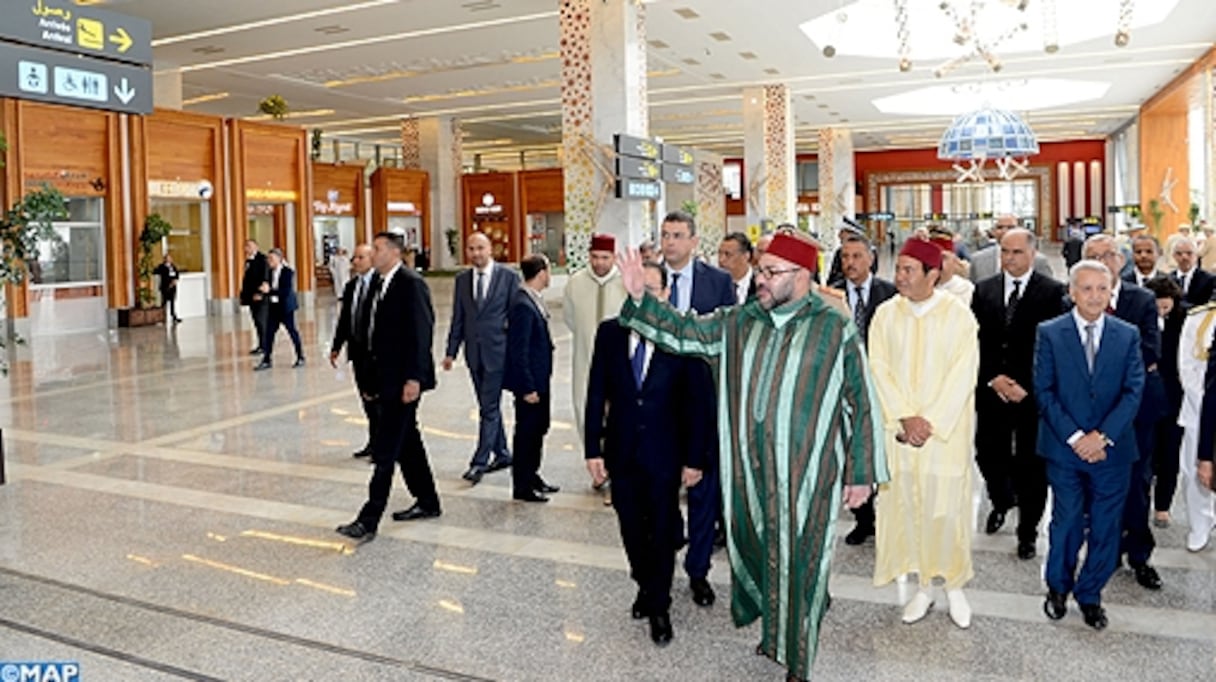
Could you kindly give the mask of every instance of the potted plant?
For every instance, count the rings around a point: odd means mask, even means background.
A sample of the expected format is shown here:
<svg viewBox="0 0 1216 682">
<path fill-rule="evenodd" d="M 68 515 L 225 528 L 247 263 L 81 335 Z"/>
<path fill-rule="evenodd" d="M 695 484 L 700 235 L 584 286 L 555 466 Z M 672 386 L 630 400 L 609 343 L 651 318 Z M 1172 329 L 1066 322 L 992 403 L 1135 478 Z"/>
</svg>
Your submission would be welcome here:
<svg viewBox="0 0 1216 682">
<path fill-rule="evenodd" d="M 1152 232 L 1159 240 L 1161 237 L 1161 223 L 1165 216 L 1165 212 L 1161 207 L 1160 200 L 1155 199 L 1150 199 L 1147 212 L 1152 224 Z"/>
<path fill-rule="evenodd" d="M 323 141 L 322 136 L 323 134 L 321 129 L 317 128 L 311 131 L 310 145 L 311 151 L 311 158 L 314 162 L 319 160 L 322 154 L 322 145 Z"/>
<path fill-rule="evenodd" d="M 1192 202 L 1189 207 L 1188 212 L 1188 216 L 1189 224 L 1192 225 L 1193 230 L 1197 229 L 1199 223 L 1199 219 L 1201 211 L 1199 204 L 1196 202 Z"/>
<path fill-rule="evenodd" d="M 451 257 L 456 258 L 458 250 L 458 232 L 456 228 L 449 227 L 444 233 L 446 238 L 448 251 Z"/>
<path fill-rule="evenodd" d="M 287 115 L 289 108 L 287 103 L 282 96 L 275 94 L 262 99 L 258 104 L 258 108 L 261 113 L 271 116 L 274 120 L 283 120 Z"/>
<path fill-rule="evenodd" d="M 156 296 L 153 285 L 154 251 L 171 232 L 172 226 L 159 215 L 154 213 L 147 217 L 144 227 L 139 236 L 138 287 L 136 308 L 120 312 L 119 319 L 120 326 L 134 327 L 151 325 L 164 322 L 165 312 L 163 307 L 156 305 Z"/>
</svg>

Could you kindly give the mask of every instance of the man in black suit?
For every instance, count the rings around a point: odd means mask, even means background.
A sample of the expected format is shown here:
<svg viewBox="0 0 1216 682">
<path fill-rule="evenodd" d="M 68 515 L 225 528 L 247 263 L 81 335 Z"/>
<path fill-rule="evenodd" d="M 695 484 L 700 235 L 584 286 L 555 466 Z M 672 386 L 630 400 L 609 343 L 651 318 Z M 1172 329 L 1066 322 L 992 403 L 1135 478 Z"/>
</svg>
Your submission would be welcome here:
<svg viewBox="0 0 1216 682">
<path fill-rule="evenodd" d="M 1184 305 L 1188 307 L 1205 304 L 1212 300 L 1214 289 L 1216 289 L 1216 277 L 1199 267 L 1196 258 L 1196 248 L 1193 241 L 1188 237 L 1177 239 L 1174 244 L 1171 255 L 1178 269 L 1172 275 L 1182 290 Z"/>
<path fill-rule="evenodd" d="M 239 299 L 241 304 L 249 308 L 255 332 L 257 344 L 250 352 L 251 355 L 259 355 L 263 352 L 268 310 L 266 301 L 262 292 L 262 285 L 268 281 L 267 257 L 260 252 L 257 241 L 250 239 L 244 242 L 245 263 Z"/>
<path fill-rule="evenodd" d="M 869 269 L 872 274 L 877 274 L 878 266 L 877 248 L 870 243 L 863 230 L 854 225 L 846 223 L 838 230 L 838 236 L 841 246 L 851 237 L 864 237 L 871 252 Z M 839 289 L 844 287 L 846 277 L 844 273 L 842 248 L 838 248 L 833 255 L 826 281 L 827 286 Z"/>
<path fill-rule="evenodd" d="M 1084 250 L 1085 258 L 1102 262 L 1114 273 L 1111 307 L 1114 316 L 1137 327 L 1140 333 L 1141 353 L 1145 373 L 1143 395 L 1134 423 L 1138 455 L 1133 464 L 1127 499 L 1123 510 L 1122 541 L 1119 559 L 1125 554 L 1139 584 L 1149 590 L 1161 590 L 1162 582 L 1157 571 L 1149 563 L 1155 544 L 1149 521 L 1152 480 L 1152 454 L 1155 449 L 1155 425 L 1162 415 L 1168 402 L 1164 382 L 1159 371 L 1162 343 L 1161 331 L 1158 322 L 1158 312 L 1154 295 L 1145 289 L 1122 280 L 1119 274 L 1127 262 L 1111 235 L 1097 234 L 1087 239 Z"/>
<path fill-rule="evenodd" d="M 353 539 L 369 541 L 376 533 L 388 501 L 395 463 L 400 467 L 407 488 L 416 501 L 410 508 L 391 514 L 395 522 L 439 517 L 441 513 L 440 502 L 417 421 L 417 415 L 422 393 L 436 386 L 432 346 L 434 315 L 429 290 L 419 275 L 402 264 L 403 240 L 400 235 L 384 231 L 374 239 L 373 262 L 377 275 L 372 279 L 371 292 L 366 298 L 362 324 L 366 324 L 367 354 L 375 378 L 369 384 L 380 413 L 380 424 L 373 442 L 373 472 L 369 487 L 369 496 L 354 522 L 337 527 L 337 532 Z"/>
<path fill-rule="evenodd" d="M 331 366 L 337 367 L 339 354 L 345 346 L 348 360 L 353 366 L 356 384 L 368 423 L 368 440 L 365 446 L 354 453 L 354 457 L 371 457 L 373 453 L 373 443 L 379 420 L 376 402 L 372 397 L 377 389 L 372 385 L 374 378 L 374 369 L 370 366 L 365 335 L 367 328 L 363 315 L 374 272 L 371 267 L 372 247 L 367 244 L 360 244 L 355 249 L 350 261 L 352 275 L 344 287 L 341 299 L 341 310 L 331 347 L 330 358 Z"/>
<path fill-rule="evenodd" d="M 263 358 L 260 364 L 255 367 L 255 371 L 270 369 L 272 365 L 273 346 L 280 324 L 286 328 L 293 344 L 296 356 L 293 368 L 303 367 L 305 362 L 300 335 L 295 324 L 294 315 L 299 306 L 294 285 L 294 270 L 286 265 L 283 251 L 274 247 L 267 256 L 268 280 L 261 285 L 261 291 L 266 300 L 267 312 L 267 324 L 263 338 Z"/>
<path fill-rule="evenodd" d="M 1082 230 L 1077 224 L 1071 224 L 1066 227 L 1066 237 L 1061 249 L 1061 254 L 1064 260 L 1066 270 L 1070 269 L 1074 264 L 1082 259 L 1084 239 Z"/>
<path fill-rule="evenodd" d="M 596 484 L 613 478 L 613 500 L 624 546 L 638 593 L 632 608 L 633 619 L 649 618 L 651 639 L 662 647 L 673 638 L 669 612 L 677 546 L 683 530 L 679 506 L 679 489 L 682 483 L 692 490 L 709 484 L 701 476 L 709 463 L 711 430 L 704 427 L 713 420 L 712 405 L 685 399 L 686 395 L 713 394 L 708 369 L 702 361 L 667 354 L 618 323 L 614 318 L 600 323 L 596 337 L 589 380 L 585 419 L 586 428 L 585 451 L 586 465 Z M 645 265 L 645 289 L 660 300 L 668 296 L 665 269 L 648 261 Z"/>
<path fill-rule="evenodd" d="M 501 399 L 506 358 L 508 312 L 511 301 L 520 284 L 519 274 L 493 261 L 490 240 L 483 233 L 475 232 L 468 239 L 466 251 L 473 267 L 457 275 L 454 285 L 453 315 L 442 364 L 444 371 L 450 371 L 462 345 L 479 406 L 479 435 L 477 445 L 464 479 L 476 486 L 484 474 L 511 466 L 511 455 L 508 449 L 501 414 Z"/>
<path fill-rule="evenodd" d="M 865 236 L 855 231 L 842 231 L 843 240 L 839 249 L 841 268 L 847 304 L 860 334 L 863 346 L 866 345 L 870 323 L 878 306 L 899 293 L 895 285 L 874 275 L 872 268 L 874 261 L 874 248 Z M 874 494 L 864 504 L 852 510 L 856 523 L 855 528 L 846 535 L 845 542 L 850 545 L 860 545 L 875 534 Z"/>
<path fill-rule="evenodd" d="M 739 232 L 734 232 L 727 235 L 722 241 L 718 249 L 718 264 L 719 268 L 729 273 L 734 283 L 737 303 L 741 305 L 755 295 L 756 285 L 752 266 L 753 246 L 746 234 Z"/>
<path fill-rule="evenodd" d="M 175 323 L 181 323 L 176 311 L 176 301 L 180 274 L 174 263 L 171 253 L 165 253 L 161 264 L 152 271 L 158 277 L 159 289 L 163 305 L 169 313 L 170 319 Z"/>
<path fill-rule="evenodd" d="M 520 262 L 524 282 L 514 293 L 509 314 L 508 341 L 508 360 L 502 386 L 514 395 L 516 423 L 513 441 L 512 488 L 513 499 L 528 502 L 548 502 L 546 494 L 558 491 L 557 487 L 544 483 L 539 474 L 544 438 L 550 428 L 550 382 L 552 374 L 554 346 L 549 329 L 549 314 L 541 294 L 550 282 L 549 263 L 544 255 L 531 255 Z"/>
<path fill-rule="evenodd" d="M 976 399 L 977 424 L 975 438 L 977 464 L 983 474 L 992 506 L 984 531 L 993 535 L 1003 526 L 1007 511 L 1016 505 L 1019 509 L 1017 556 L 1025 561 L 1034 557 L 1037 528 L 1045 509 L 1048 486 L 1045 461 L 1036 453 L 1039 421 L 1038 406 L 1033 393 L 1034 344 L 1038 325 L 1066 312 L 1066 285 L 1033 270 L 1038 241 L 1028 229 L 1014 228 L 1005 232 L 1000 241 L 1002 273 L 978 282 L 970 306 L 979 326 L 980 361 Z"/>
<path fill-rule="evenodd" d="M 667 215 L 662 223 L 660 235 L 669 292 L 668 301 L 680 312 L 694 311 L 704 316 L 718 308 L 738 305 L 734 284 L 729 273 L 693 258 L 699 240 L 694 219 L 686 213 L 674 212 Z M 715 541 L 715 524 L 720 517 L 720 495 L 715 447 L 713 457 L 703 474 L 707 485 L 693 487 L 688 494 L 688 549 L 685 559 L 685 570 L 689 577 L 694 602 L 702 606 L 711 606 L 716 597 L 707 579 Z M 699 394 L 690 394 L 689 399 L 701 401 L 710 406 L 716 405 L 717 399 L 714 390 Z M 712 432 L 713 443 L 717 443 L 716 435 Z"/>
<path fill-rule="evenodd" d="M 1157 269 L 1161 254 L 1160 246 L 1156 238 L 1147 234 L 1139 234 L 1131 240 L 1132 259 L 1134 267 L 1128 269 L 1121 275 L 1124 281 L 1143 287 L 1147 282 L 1160 274 Z"/>
</svg>

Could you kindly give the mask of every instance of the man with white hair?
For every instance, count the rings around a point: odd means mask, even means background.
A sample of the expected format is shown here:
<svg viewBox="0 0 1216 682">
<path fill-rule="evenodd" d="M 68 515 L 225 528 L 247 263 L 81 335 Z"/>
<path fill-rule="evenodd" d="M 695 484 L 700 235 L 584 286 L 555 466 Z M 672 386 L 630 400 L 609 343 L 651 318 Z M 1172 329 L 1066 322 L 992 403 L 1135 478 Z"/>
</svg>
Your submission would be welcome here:
<svg viewBox="0 0 1216 682">
<path fill-rule="evenodd" d="M 1182 290 L 1184 305 L 1189 306 L 1201 305 L 1211 301 L 1216 283 L 1216 277 L 1199 267 L 1196 256 L 1197 250 L 1193 241 L 1188 235 L 1174 240 L 1170 255 L 1176 268 L 1172 276 Z"/>
</svg>

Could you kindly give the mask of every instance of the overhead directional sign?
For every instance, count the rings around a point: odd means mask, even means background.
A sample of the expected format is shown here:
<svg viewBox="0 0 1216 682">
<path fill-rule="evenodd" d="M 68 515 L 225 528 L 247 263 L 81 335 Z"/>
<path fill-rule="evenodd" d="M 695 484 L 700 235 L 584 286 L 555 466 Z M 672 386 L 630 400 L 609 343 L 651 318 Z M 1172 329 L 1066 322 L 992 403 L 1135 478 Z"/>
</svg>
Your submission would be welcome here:
<svg viewBox="0 0 1216 682">
<path fill-rule="evenodd" d="M 662 145 L 661 158 L 664 163 L 672 163 L 687 166 L 691 166 L 694 162 L 693 154 L 684 148 L 669 144 L 663 143 Z"/>
<path fill-rule="evenodd" d="M 630 157 L 618 156 L 616 159 L 616 176 L 621 177 L 644 179 L 658 179 L 660 176 L 660 164 L 647 160 Z"/>
<path fill-rule="evenodd" d="M 55 51 L 0 42 L 0 95 L 59 104 L 95 108 L 134 114 L 151 114 L 153 107 L 151 69 L 100 59 L 91 59 Z"/>
<path fill-rule="evenodd" d="M 623 155 L 657 161 L 660 157 L 660 144 L 647 139 L 619 133 L 614 135 L 614 146 L 617 153 Z"/>
<path fill-rule="evenodd" d="M 146 20 L 74 3 L 69 0 L 0 0 L 0 39 L 90 56 L 117 60 L 145 66 L 151 65 L 153 59 L 151 23 Z"/>
<path fill-rule="evenodd" d="M 664 163 L 662 166 L 662 181 L 675 184 L 695 184 L 695 173 L 691 166 L 681 165 L 670 163 Z"/>
<path fill-rule="evenodd" d="M 615 194 L 616 198 L 631 200 L 658 200 L 662 193 L 662 185 L 658 181 L 639 179 L 623 178 L 617 180 Z"/>
</svg>

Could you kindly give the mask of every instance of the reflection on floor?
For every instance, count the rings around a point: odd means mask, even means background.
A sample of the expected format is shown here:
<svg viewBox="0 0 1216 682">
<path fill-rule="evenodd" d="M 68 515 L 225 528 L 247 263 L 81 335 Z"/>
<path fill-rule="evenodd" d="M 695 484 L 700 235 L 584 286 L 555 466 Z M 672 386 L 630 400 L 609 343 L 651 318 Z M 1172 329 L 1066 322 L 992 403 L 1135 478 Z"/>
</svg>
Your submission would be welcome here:
<svg viewBox="0 0 1216 682">
<path fill-rule="evenodd" d="M 683 576 L 677 576 L 673 645 L 660 651 L 627 612 L 633 596 L 613 514 L 587 484 L 568 400 L 555 400 L 554 428 L 548 443 L 543 475 L 563 488 L 547 506 L 510 503 L 506 473 L 493 474 L 474 489 L 458 479 L 472 448 L 476 419 L 469 380 L 461 367 L 445 375 L 421 407 L 426 440 L 443 495 L 445 515 L 436 522 L 385 525 L 376 541 L 355 548 L 331 531 L 352 518 L 366 491 L 367 465 L 349 454 L 363 445 L 364 425 L 348 373 L 324 363 L 334 311 L 328 301 L 304 317 L 308 367 L 253 373 L 244 318 L 189 321 L 168 332 L 162 328 L 40 340 L 16 353 L 0 404 L 10 483 L 0 488 L 0 660 L 68 660 L 81 662 L 84 680 L 260 679 L 729 680 L 780 679 L 782 670 L 752 653 L 759 633 L 731 626 L 726 598 L 707 610 L 692 605 Z M 1018 562 L 1010 524 L 997 537 L 977 536 L 971 599 L 977 617 L 969 632 L 956 629 L 941 609 L 914 627 L 899 624 L 898 589 L 870 587 L 874 547 L 839 546 L 816 679 L 919 680 L 1091 680 L 1134 674 L 1144 680 L 1216 679 L 1216 561 L 1211 550 L 1189 555 L 1181 522 L 1159 533 L 1155 561 L 1167 585 L 1160 593 L 1145 592 L 1125 570 L 1115 577 L 1105 596 L 1112 627 L 1100 635 L 1086 628 L 1075 611 L 1058 625 L 1041 616 L 1041 560 Z M 555 320 L 559 369 L 570 361 L 568 332 Z M 724 597 L 730 576 L 720 553 L 711 578 Z M 438 318 L 447 319 L 450 294 L 437 290 Z M 560 376 L 553 390 L 560 399 L 570 388 Z M 398 488 L 391 509 L 409 502 Z M 279 353 L 290 356 L 287 339 L 280 339 Z"/>
</svg>

